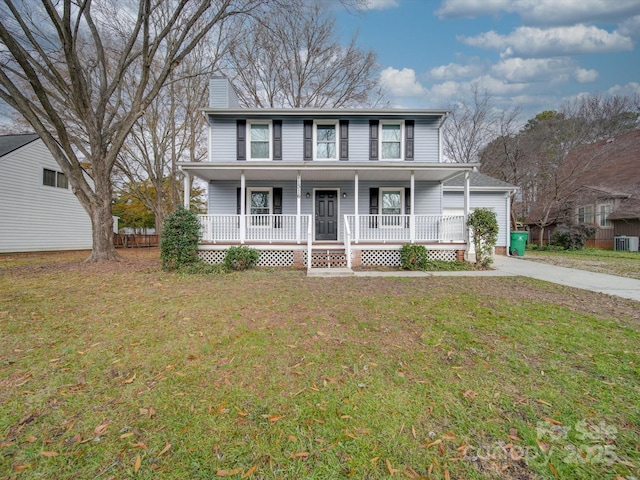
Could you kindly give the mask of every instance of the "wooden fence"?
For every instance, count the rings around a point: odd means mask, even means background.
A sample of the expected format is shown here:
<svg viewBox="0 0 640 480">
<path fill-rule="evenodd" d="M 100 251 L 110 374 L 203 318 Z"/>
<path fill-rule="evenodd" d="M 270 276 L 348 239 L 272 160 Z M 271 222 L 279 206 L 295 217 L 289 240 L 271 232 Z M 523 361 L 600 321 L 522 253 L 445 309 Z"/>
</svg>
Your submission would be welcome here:
<svg viewBox="0 0 640 480">
<path fill-rule="evenodd" d="M 114 244 L 116 248 L 128 248 L 151 247 L 159 247 L 159 235 L 155 234 L 114 234 Z"/>
</svg>

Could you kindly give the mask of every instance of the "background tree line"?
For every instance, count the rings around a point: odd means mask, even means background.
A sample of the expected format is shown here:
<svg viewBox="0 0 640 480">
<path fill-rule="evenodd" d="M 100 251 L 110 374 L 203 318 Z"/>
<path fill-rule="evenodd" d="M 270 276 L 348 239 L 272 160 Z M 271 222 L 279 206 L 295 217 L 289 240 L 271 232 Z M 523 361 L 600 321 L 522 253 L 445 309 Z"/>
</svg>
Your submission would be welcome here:
<svg viewBox="0 0 640 480">
<path fill-rule="evenodd" d="M 181 203 L 183 183 L 177 166 L 180 161 L 203 161 L 206 156 L 206 120 L 199 110 L 208 104 L 208 79 L 215 74 L 227 75 L 237 89 L 243 107 L 302 107 L 323 108 L 387 106 L 379 80 L 375 52 L 359 49 L 355 35 L 343 46 L 336 28 L 336 18 L 326 0 L 213 0 L 207 3 L 184 0 L 73 0 L 28 2 L 6 0 L 0 7 L 0 98 L 16 111 L 13 131 L 35 131 L 52 153 L 93 223 L 93 261 L 117 259 L 111 232 L 113 207 L 123 216 L 130 209 L 131 217 L 140 219 L 139 208 L 146 209 L 159 232 L 164 217 Z M 542 112 L 523 124 L 517 107 L 505 112 L 493 104 L 490 93 L 474 85 L 470 100 L 453 103 L 450 117 L 445 124 L 444 154 L 448 162 L 480 162 L 482 172 L 522 187 L 520 196 L 514 200 L 513 221 L 526 215 L 548 190 L 565 191 L 570 179 L 558 175 L 568 150 L 637 127 L 638 98 L 589 96 L 561 106 L 557 111 Z M 367 0 L 342 0 L 343 8 L 358 10 Z M 552 198 L 549 211 L 563 199 Z"/>
</svg>

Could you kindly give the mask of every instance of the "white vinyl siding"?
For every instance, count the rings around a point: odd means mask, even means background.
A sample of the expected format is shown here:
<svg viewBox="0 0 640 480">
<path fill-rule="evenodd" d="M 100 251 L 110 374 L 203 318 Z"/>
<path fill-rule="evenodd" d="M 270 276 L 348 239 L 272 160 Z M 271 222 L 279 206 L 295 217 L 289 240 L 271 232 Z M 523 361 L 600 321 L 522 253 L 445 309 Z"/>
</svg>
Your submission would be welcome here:
<svg viewBox="0 0 640 480">
<path fill-rule="evenodd" d="M 91 249 L 92 245 L 92 234 L 90 218 L 73 193 L 70 188 L 55 188 L 43 185 L 43 172 L 45 168 L 57 172 L 61 169 L 54 160 L 48 150 L 40 140 L 36 140 L 0 158 L 0 253 L 17 252 Z"/>
<path fill-rule="evenodd" d="M 237 144 L 236 139 L 237 131 L 236 118 L 217 118 L 210 116 L 210 160 L 216 162 L 233 162 L 237 160 Z M 439 144 L 438 123 L 435 119 L 419 118 L 415 120 L 414 135 L 414 162 L 439 163 Z M 282 125 L 282 162 L 303 162 L 303 151 L 304 143 L 302 118 L 288 118 L 284 117 Z M 349 162 L 369 162 L 369 119 L 361 117 L 345 117 L 349 122 Z M 339 156 L 339 128 L 336 120 L 336 156 Z M 249 131 L 251 122 L 258 120 L 247 119 L 247 144 L 249 144 Z M 404 158 L 404 138 L 402 138 L 401 157 Z M 396 124 L 401 120 L 395 120 Z M 270 135 L 270 144 L 272 140 Z"/>
<path fill-rule="evenodd" d="M 479 208 L 488 208 L 495 211 L 499 229 L 498 239 L 496 245 L 499 246 L 507 246 L 510 242 L 507 236 L 509 219 L 507 217 L 507 198 L 504 192 L 476 192 L 470 191 L 470 204 L 469 206 L 471 210 Z M 448 212 L 459 212 L 464 210 L 464 196 L 462 191 L 449 191 L 445 190 L 443 194 L 443 211 Z"/>
</svg>

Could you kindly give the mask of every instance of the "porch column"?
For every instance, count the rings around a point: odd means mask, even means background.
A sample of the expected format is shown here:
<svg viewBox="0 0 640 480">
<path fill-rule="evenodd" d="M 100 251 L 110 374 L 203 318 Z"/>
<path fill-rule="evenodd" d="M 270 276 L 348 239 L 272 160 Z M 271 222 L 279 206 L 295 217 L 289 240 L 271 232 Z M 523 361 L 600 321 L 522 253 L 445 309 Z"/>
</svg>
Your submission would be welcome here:
<svg viewBox="0 0 640 480">
<path fill-rule="evenodd" d="M 467 226 L 467 222 L 469 214 L 470 202 L 469 192 L 470 190 L 470 172 L 466 171 L 464 175 L 464 196 L 463 229 L 464 240 L 466 244 L 465 260 L 469 260 L 468 256 L 470 247 L 469 243 L 470 239 L 469 233 L 469 229 Z"/>
<path fill-rule="evenodd" d="M 240 192 L 240 243 L 243 244 L 245 243 L 246 233 L 246 190 L 245 173 L 243 169 L 241 172 L 240 187 L 241 191 Z"/>
<path fill-rule="evenodd" d="M 358 219 L 359 211 L 358 207 L 359 201 L 359 178 L 358 171 L 355 171 L 354 180 L 354 242 L 357 244 L 359 240 L 359 217 Z"/>
<path fill-rule="evenodd" d="M 184 176 L 183 181 L 184 188 L 183 197 L 183 205 L 185 209 L 189 210 L 190 206 L 190 197 L 191 181 L 189 173 L 183 171 Z"/>
<path fill-rule="evenodd" d="M 410 232 L 410 243 L 414 244 L 415 240 L 415 207 L 414 209 L 415 201 L 415 176 L 414 171 L 411 171 L 410 182 L 410 216 L 409 220 Z"/>
<path fill-rule="evenodd" d="M 297 172 L 296 185 L 297 208 L 296 211 L 296 240 L 297 244 L 301 244 L 301 175 L 300 171 Z"/>
</svg>

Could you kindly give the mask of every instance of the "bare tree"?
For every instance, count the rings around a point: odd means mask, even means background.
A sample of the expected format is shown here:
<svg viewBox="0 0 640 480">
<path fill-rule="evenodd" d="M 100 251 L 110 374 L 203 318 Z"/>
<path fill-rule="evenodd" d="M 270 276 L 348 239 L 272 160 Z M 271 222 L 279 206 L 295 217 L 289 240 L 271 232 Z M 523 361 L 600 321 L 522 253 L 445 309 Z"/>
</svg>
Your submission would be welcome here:
<svg viewBox="0 0 640 480">
<path fill-rule="evenodd" d="M 479 84 L 473 83 L 471 89 L 471 102 L 457 102 L 444 124 L 443 147 L 443 154 L 448 161 L 458 163 L 474 163 L 479 161 L 482 149 L 497 135 L 494 126 L 497 122 L 499 117 L 499 112 L 493 107 L 491 95 L 488 90 L 480 88 Z"/>
<path fill-rule="evenodd" d="M 92 219 L 93 247 L 90 262 L 118 259 L 113 243 L 111 206 L 112 198 L 111 174 L 119 153 L 131 129 L 161 91 L 170 75 L 210 30 L 233 18 L 248 14 L 261 4 L 263 0 L 214 0 L 207 2 L 194 2 L 187 0 L 141 1 L 41 0 L 37 3 L 6 0 L 0 10 L 0 98 L 21 114 L 41 138 L 69 180 L 75 194 Z"/>
<path fill-rule="evenodd" d="M 127 195 L 135 197 L 154 214 L 156 232 L 160 234 L 164 217 L 181 203 L 181 176 L 177 169 L 177 161 L 195 162 L 203 160 L 207 154 L 205 119 L 200 110 L 207 102 L 209 77 L 214 72 L 224 43 L 221 29 L 215 42 L 203 42 L 195 48 L 185 60 L 170 76 L 166 85 L 145 111 L 144 115 L 135 124 L 116 161 L 115 174 L 124 180 L 115 182 L 115 188 L 124 187 Z"/>
<path fill-rule="evenodd" d="M 596 142 L 637 128 L 640 111 L 637 97 L 603 97 L 596 95 L 589 95 L 564 103 L 558 111 L 545 111 L 533 118 L 515 135 L 502 135 L 492 142 L 482 153 L 482 171 L 520 186 L 523 194 L 520 213 L 528 216 L 528 220 L 539 228 L 541 243 L 546 228 L 555 223 L 568 220 L 567 215 L 572 200 L 583 186 L 584 178 L 599 169 L 603 160 L 596 150 L 584 147 Z"/>
<path fill-rule="evenodd" d="M 275 8 L 263 19 L 254 19 L 246 25 L 245 35 L 231 48 L 227 68 L 238 91 L 241 103 L 250 107 L 294 107 L 333 108 L 378 105 L 382 100 L 382 92 L 378 82 L 376 56 L 373 51 L 362 51 L 357 47 L 355 35 L 346 46 L 341 45 L 337 37 L 335 16 L 327 10 L 325 1 L 293 0 L 281 8 Z M 357 8 L 363 4 L 363 0 L 346 0 L 342 3 L 348 9 Z"/>
</svg>

